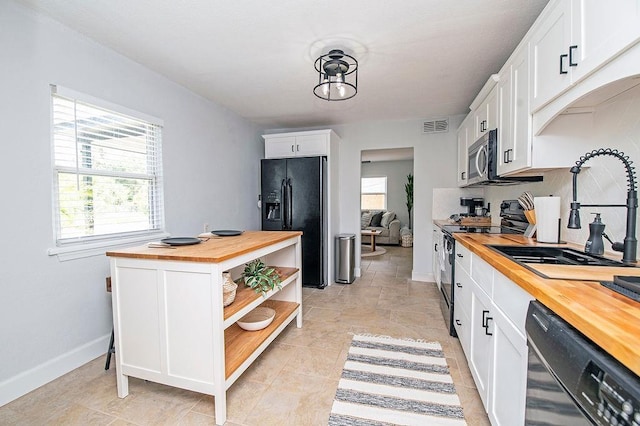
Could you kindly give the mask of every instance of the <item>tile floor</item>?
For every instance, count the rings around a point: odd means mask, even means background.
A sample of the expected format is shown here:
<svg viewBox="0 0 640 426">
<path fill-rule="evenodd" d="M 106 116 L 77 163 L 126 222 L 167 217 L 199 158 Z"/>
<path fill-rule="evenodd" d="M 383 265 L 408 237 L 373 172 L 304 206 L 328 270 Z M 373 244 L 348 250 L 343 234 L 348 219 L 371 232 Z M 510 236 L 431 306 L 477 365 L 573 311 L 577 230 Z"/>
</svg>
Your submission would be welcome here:
<svg viewBox="0 0 640 426">
<path fill-rule="evenodd" d="M 304 328 L 298 330 L 293 322 L 228 391 L 228 425 L 326 425 L 336 388 L 353 333 L 368 333 L 438 341 L 442 346 L 469 425 L 489 425 L 458 340 L 447 335 L 438 303 L 438 291 L 435 284 L 411 281 L 412 249 L 388 246 L 386 254 L 362 259 L 362 276 L 350 285 L 333 285 L 323 290 L 304 288 L 303 293 Z M 104 357 L 100 357 L 44 386 L 0 408 L 0 425 L 214 425 L 213 397 L 130 378 L 130 395 L 124 399 L 117 398 L 114 367 L 104 372 Z"/>
</svg>

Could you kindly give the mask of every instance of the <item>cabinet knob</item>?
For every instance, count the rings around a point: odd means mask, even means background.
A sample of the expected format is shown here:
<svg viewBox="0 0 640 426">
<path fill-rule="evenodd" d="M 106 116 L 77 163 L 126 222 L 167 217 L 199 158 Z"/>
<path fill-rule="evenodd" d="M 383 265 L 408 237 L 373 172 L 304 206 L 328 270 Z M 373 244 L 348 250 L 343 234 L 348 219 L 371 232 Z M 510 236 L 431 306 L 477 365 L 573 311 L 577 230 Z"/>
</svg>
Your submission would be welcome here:
<svg viewBox="0 0 640 426">
<path fill-rule="evenodd" d="M 461 326 L 462 324 L 460 320 L 456 319 L 455 322 L 458 326 Z"/>
<path fill-rule="evenodd" d="M 461 258 L 465 257 L 461 254 L 459 253 L 455 254 L 457 255 L 457 257 Z"/>
<path fill-rule="evenodd" d="M 466 175 L 466 172 L 461 172 L 461 179 L 464 180 Z"/>
<path fill-rule="evenodd" d="M 463 286 L 462 287 L 461 283 L 457 282 L 456 285 L 458 288 L 462 288 Z"/>
</svg>

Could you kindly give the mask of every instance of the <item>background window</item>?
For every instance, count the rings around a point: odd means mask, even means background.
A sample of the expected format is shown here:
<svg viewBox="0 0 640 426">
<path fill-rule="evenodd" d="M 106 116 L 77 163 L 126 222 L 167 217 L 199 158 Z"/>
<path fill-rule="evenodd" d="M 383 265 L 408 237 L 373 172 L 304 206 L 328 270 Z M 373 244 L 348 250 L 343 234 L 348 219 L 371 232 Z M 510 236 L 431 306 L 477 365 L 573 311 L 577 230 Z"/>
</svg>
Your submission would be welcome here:
<svg viewBox="0 0 640 426">
<path fill-rule="evenodd" d="M 163 230 L 163 209 L 161 155 L 161 125 L 93 105 L 68 96 L 62 96 L 54 86 L 52 95 L 54 172 L 54 213 L 56 225 L 56 245 L 60 245 L 108 238 L 144 235 Z"/>
<path fill-rule="evenodd" d="M 386 210 L 387 200 L 387 176 L 383 177 L 379 177 L 361 178 L 361 209 L 366 210 Z"/>
</svg>

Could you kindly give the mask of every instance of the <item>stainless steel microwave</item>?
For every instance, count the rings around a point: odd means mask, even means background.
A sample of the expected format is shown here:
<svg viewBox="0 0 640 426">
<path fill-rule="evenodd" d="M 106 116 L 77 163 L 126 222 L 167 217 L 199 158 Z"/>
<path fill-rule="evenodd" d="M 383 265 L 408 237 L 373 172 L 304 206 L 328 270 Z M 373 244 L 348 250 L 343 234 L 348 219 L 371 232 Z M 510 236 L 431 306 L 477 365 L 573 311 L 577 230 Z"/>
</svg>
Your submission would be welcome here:
<svg viewBox="0 0 640 426">
<path fill-rule="evenodd" d="M 529 182 L 535 182 L 543 180 L 542 176 L 510 177 L 500 177 L 497 172 L 498 158 L 498 132 L 496 128 L 488 131 L 475 142 L 468 147 L 467 166 L 468 185 L 505 185 Z"/>
</svg>

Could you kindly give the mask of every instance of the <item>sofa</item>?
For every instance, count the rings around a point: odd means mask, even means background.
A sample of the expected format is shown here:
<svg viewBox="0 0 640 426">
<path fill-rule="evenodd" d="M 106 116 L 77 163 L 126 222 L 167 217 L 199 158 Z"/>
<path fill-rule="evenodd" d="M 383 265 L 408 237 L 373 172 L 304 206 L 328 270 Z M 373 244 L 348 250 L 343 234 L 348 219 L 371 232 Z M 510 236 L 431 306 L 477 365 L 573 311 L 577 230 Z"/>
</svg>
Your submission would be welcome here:
<svg viewBox="0 0 640 426">
<path fill-rule="evenodd" d="M 376 237 L 376 244 L 400 245 L 400 220 L 395 217 L 395 213 L 391 211 L 379 210 L 362 210 L 361 215 L 361 230 L 378 230 L 382 232 L 379 236 Z"/>
</svg>

